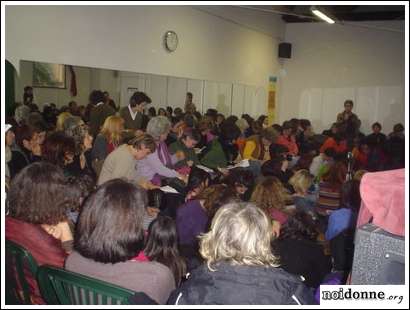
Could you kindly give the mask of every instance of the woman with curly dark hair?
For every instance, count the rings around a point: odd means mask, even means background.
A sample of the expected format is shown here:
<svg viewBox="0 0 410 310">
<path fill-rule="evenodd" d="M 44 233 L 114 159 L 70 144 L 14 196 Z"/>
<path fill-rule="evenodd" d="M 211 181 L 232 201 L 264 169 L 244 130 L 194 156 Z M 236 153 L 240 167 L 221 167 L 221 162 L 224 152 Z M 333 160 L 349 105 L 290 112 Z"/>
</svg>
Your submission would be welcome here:
<svg viewBox="0 0 410 310">
<path fill-rule="evenodd" d="M 43 160 L 58 166 L 63 169 L 67 165 L 73 161 L 76 149 L 75 146 L 75 142 L 73 138 L 69 137 L 62 132 L 57 131 L 50 134 L 46 139 L 42 147 L 42 156 Z"/>
<path fill-rule="evenodd" d="M 329 256 L 325 256 L 323 246 L 317 242 L 318 230 L 318 224 L 308 212 L 298 211 L 293 216 L 289 217 L 286 223 L 281 227 L 281 231 L 278 239 L 275 244 L 277 253 L 280 257 L 281 267 L 286 271 L 303 277 L 306 285 L 313 288 L 317 288 L 320 284 L 325 276 L 331 271 L 331 264 Z"/>
<path fill-rule="evenodd" d="M 42 265 L 46 264 L 61 267 L 63 267 L 66 256 L 72 247 L 73 239 L 66 217 L 66 212 L 75 202 L 67 195 L 68 187 L 62 170 L 58 167 L 46 162 L 38 162 L 30 165 L 25 168 L 13 179 L 8 195 L 8 215 L 5 222 L 5 231 L 6 239 L 10 240 L 26 248 L 33 256 L 38 265 Z M 38 289 L 33 275 L 29 280 L 33 301 L 37 303 L 42 303 L 41 295 Z"/>
<path fill-rule="evenodd" d="M 92 167 L 91 151 L 92 147 L 93 138 L 89 130 L 88 126 L 86 126 L 81 118 L 76 116 L 73 116 L 66 119 L 64 123 L 64 131 L 66 135 L 74 139 L 76 152 L 72 163 L 68 164 L 66 168 L 66 172 L 71 176 L 77 176 L 83 174 L 87 174 L 91 176 L 96 179 L 96 175 Z"/>
</svg>

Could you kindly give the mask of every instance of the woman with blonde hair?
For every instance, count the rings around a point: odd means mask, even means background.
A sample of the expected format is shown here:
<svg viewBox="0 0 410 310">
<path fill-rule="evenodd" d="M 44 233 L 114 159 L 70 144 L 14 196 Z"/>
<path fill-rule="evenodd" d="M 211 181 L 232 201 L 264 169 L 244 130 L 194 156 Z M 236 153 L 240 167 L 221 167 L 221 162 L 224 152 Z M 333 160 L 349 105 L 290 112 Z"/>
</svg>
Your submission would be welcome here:
<svg viewBox="0 0 410 310">
<path fill-rule="evenodd" d="M 63 112 L 58 115 L 56 123 L 56 131 L 64 131 L 64 124 L 67 118 L 71 117 L 73 115 L 69 112 Z"/>
<path fill-rule="evenodd" d="M 314 300 L 312 292 L 306 288 L 299 278 L 284 271 L 278 267 L 278 259 L 271 252 L 272 230 L 271 222 L 263 210 L 250 203 L 230 203 L 220 208 L 213 219 L 210 231 L 201 237 L 200 244 L 200 253 L 207 263 L 194 270 L 186 282 L 170 296 L 169 303 L 176 304 L 203 304 L 201 305 L 218 304 L 313 304 Z"/>
<path fill-rule="evenodd" d="M 91 156 L 93 161 L 104 161 L 106 157 L 120 145 L 121 141 L 121 135 L 124 128 L 124 120 L 122 117 L 113 115 L 108 117 L 105 121 L 100 132 L 97 136 L 93 147 L 91 152 Z"/>
<path fill-rule="evenodd" d="M 315 210 L 316 197 L 308 194 L 308 192 L 313 184 L 314 178 L 307 169 L 302 169 L 298 171 L 290 178 L 289 183 L 293 188 L 295 192 L 293 196 L 293 201 L 296 209 L 307 212 L 311 212 L 314 216 Z"/>
</svg>

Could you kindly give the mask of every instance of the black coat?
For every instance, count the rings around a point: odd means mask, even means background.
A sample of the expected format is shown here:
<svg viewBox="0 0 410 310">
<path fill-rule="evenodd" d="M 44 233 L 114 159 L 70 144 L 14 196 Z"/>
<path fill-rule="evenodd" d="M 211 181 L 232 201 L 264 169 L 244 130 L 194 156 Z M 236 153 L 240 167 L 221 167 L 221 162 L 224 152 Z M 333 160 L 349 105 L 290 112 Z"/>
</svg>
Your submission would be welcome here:
<svg viewBox="0 0 410 310">
<path fill-rule="evenodd" d="M 189 305 L 278 305 L 316 304 L 312 291 L 305 286 L 298 277 L 292 275 L 279 268 L 256 266 L 233 266 L 227 263 L 220 263 L 213 268 L 218 270 L 212 273 L 205 264 L 194 270 L 186 282 L 173 292 L 168 300 L 168 304 Z"/>
<path fill-rule="evenodd" d="M 305 240 L 286 239 L 284 240 L 279 240 L 276 245 L 278 248 L 279 255 L 281 259 L 281 265 L 283 269 L 290 273 L 303 276 L 305 279 L 305 284 L 310 287 L 317 288 L 322 283 L 324 278 L 331 270 L 331 263 L 330 256 L 325 256 L 323 246 L 313 241 Z"/>
</svg>

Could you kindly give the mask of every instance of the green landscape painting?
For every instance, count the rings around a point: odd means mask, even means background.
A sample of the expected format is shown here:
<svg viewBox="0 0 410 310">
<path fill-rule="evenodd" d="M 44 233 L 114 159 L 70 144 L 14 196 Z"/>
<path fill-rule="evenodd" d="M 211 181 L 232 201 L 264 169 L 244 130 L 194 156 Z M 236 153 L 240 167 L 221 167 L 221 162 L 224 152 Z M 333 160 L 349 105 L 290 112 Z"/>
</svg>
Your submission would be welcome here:
<svg viewBox="0 0 410 310">
<path fill-rule="evenodd" d="M 66 88 L 65 73 L 65 65 L 39 62 L 33 62 L 33 87 L 39 87 L 60 88 Z"/>
</svg>

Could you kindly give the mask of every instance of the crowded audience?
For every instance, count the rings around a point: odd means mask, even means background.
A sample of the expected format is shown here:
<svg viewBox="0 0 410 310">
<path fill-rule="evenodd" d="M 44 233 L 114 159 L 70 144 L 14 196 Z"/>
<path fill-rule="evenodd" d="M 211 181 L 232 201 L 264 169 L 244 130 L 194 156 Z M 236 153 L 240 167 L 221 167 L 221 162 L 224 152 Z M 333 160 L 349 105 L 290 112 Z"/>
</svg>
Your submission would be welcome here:
<svg viewBox="0 0 410 310">
<path fill-rule="evenodd" d="M 270 124 L 266 114 L 259 117 L 224 115 L 213 109 L 200 113 L 191 93 L 187 93 L 184 108 L 163 107 L 157 110 L 150 105 L 151 98 L 139 90 L 130 97 L 128 106 L 120 109 L 105 91 L 93 90 L 86 105 L 71 101 L 59 109 L 48 103 L 41 114 L 35 107 L 33 89 L 29 86 L 24 89 L 24 102 L 6 122 L 6 238 L 26 248 L 39 265 L 52 265 L 146 294 L 156 304 L 315 304 L 314 292 L 328 276 L 337 273 L 343 284 L 347 283 L 352 264 L 353 232 L 361 203 L 360 180 L 365 173 L 404 168 L 404 126 L 396 123 L 390 134 L 384 134 L 380 122 L 372 124 L 372 134 L 365 136 L 360 131 L 361 121 L 353 111 L 353 100 L 344 101 L 344 111 L 335 116 L 336 122 L 321 134 L 316 134 L 310 121 L 306 119 L 290 119 L 281 124 Z M 33 303 L 44 303 L 33 275 L 30 282 Z"/>
</svg>

